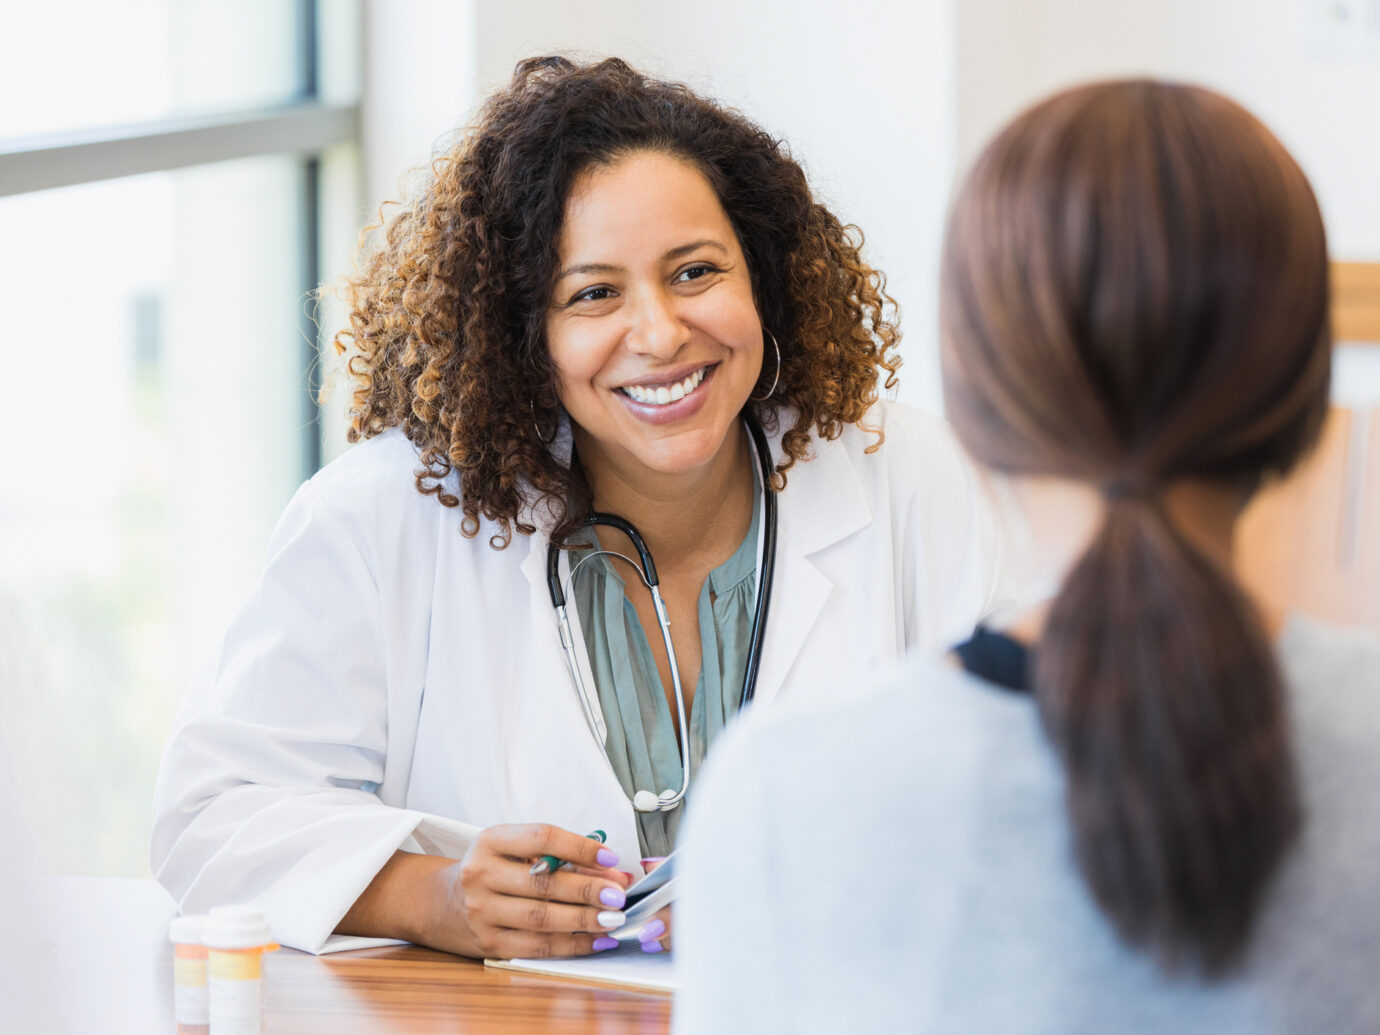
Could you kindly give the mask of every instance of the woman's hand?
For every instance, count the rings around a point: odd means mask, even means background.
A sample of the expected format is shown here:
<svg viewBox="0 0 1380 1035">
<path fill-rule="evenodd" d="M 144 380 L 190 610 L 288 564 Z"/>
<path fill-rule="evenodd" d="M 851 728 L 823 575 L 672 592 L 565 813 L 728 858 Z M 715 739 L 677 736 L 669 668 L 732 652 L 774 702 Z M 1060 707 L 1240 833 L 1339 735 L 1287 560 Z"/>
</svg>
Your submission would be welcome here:
<svg viewBox="0 0 1380 1035">
<path fill-rule="evenodd" d="M 655 913 L 651 920 L 644 924 L 638 934 L 641 950 L 647 954 L 671 949 L 671 928 L 672 906 L 667 906 Z M 665 861 L 665 856 L 640 860 L 645 872 L 650 873 Z"/>
<path fill-rule="evenodd" d="M 439 907 L 431 918 L 425 944 L 476 956 L 508 958 L 582 955 L 614 947 L 616 942 L 602 933 L 623 925 L 624 890 L 632 877 L 613 868 L 618 863 L 617 855 L 597 841 L 549 824 L 495 826 L 482 831 L 461 860 L 436 873 Z M 547 854 L 572 864 L 572 868 L 537 874 L 529 872 L 534 861 Z"/>
<path fill-rule="evenodd" d="M 401 938 L 465 956 L 498 958 L 582 955 L 614 947 L 617 942 L 601 933 L 623 924 L 624 889 L 633 882 L 632 874 L 616 870 L 617 856 L 598 842 L 549 824 L 499 825 L 482 831 L 461 860 L 456 860 L 399 851 L 387 862 L 335 929 L 339 933 Z M 534 860 L 546 854 L 571 863 L 571 867 L 535 876 L 529 872 Z"/>
</svg>

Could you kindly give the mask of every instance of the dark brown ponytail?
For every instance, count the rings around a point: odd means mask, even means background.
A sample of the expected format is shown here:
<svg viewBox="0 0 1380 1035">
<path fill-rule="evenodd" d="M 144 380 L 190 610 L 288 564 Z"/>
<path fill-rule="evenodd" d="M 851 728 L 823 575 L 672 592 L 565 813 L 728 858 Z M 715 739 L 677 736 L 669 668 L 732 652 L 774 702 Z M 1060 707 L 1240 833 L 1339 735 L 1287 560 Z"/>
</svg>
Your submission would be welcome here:
<svg viewBox="0 0 1380 1035">
<path fill-rule="evenodd" d="M 1153 944 L 1167 960 L 1187 959 L 1213 970 L 1243 944 L 1262 887 L 1295 833 L 1298 813 L 1282 686 L 1261 625 L 1229 575 L 1188 545 L 1155 505 L 1132 498 L 1112 505 L 1100 534 L 1067 579 L 1050 613 L 1036 658 L 1035 679 L 1044 726 L 1060 752 L 1068 774 L 1068 802 L 1080 866 L 1099 904 L 1129 942 Z"/>
<path fill-rule="evenodd" d="M 1240 955 L 1265 886 L 1297 833 L 1300 817 L 1284 689 L 1262 622 L 1230 573 L 1194 547 L 1169 517 L 1163 492 L 1177 481 L 1204 481 L 1249 492 L 1262 477 L 1287 471 L 1316 439 L 1325 412 L 1330 362 L 1325 239 L 1315 200 L 1301 171 L 1270 133 L 1236 104 L 1201 88 L 1137 81 L 1093 85 L 1058 95 L 1015 120 L 981 156 L 954 205 L 945 247 L 942 306 L 946 400 L 959 437 L 980 462 L 999 471 L 1080 479 L 1100 486 L 1108 500 L 1102 526 L 1061 587 L 1035 654 L 1034 680 L 1043 722 L 1068 774 L 1067 802 L 1078 863 L 1094 897 L 1125 940 L 1151 949 L 1161 961 L 1216 973 Z"/>
</svg>

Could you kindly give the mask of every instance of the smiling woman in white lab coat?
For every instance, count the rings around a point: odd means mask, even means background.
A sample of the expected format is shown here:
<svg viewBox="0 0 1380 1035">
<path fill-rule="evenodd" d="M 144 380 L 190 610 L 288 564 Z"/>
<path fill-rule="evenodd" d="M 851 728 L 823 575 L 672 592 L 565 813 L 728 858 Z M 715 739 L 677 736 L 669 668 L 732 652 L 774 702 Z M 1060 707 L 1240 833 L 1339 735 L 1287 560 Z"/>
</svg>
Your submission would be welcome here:
<svg viewBox="0 0 1380 1035">
<path fill-rule="evenodd" d="M 189 912 L 246 899 L 263 904 L 280 942 L 316 951 L 332 947 L 332 934 L 400 937 L 469 955 L 581 954 L 610 947 L 631 873 L 673 843 L 683 791 L 713 737 L 755 684 L 754 702 L 850 692 L 864 670 L 972 627 L 992 586 L 992 562 L 968 470 L 939 422 L 876 399 L 898 364 L 880 276 L 863 262 L 856 237 L 816 202 L 786 149 L 744 118 L 614 61 L 584 67 L 544 58 L 521 64 L 511 87 L 492 98 L 415 204 L 396 219 L 351 286 L 355 448 L 301 488 L 274 533 L 266 572 L 230 631 L 209 679 L 194 692 L 169 742 L 159 782 L 152 854 L 157 875 Z M 639 553 L 616 529 L 584 523 L 591 512 L 615 513 L 635 525 L 656 565 L 669 633 L 631 566 L 595 550 Z M 569 607 L 571 642 L 564 650 L 548 576 L 548 557 Z M 577 864 L 553 873 L 530 872 L 545 854 Z M 582 835 L 604 829 L 606 846 Z"/>
</svg>

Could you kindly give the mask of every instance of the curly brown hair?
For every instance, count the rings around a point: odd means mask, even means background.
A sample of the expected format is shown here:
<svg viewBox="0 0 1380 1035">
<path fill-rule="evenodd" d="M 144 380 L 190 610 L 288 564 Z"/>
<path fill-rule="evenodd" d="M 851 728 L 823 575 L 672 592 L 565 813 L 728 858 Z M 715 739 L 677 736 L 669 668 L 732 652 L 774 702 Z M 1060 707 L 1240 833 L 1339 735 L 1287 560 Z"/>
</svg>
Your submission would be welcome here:
<svg viewBox="0 0 1380 1035">
<path fill-rule="evenodd" d="M 795 461 L 807 458 L 811 431 L 830 440 L 861 419 L 877 398 L 880 370 L 891 389 L 899 363 L 895 304 L 885 291 L 884 276 L 861 259 L 862 234 L 814 201 L 802 170 L 782 143 L 744 117 L 698 96 L 682 84 L 650 79 L 616 58 L 582 66 L 560 56 L 519 62 L 510 86 L 490 97 L 451 151 L 432 162 L 434 180 L 388 224 L 344 286 L 351 324 L 334 341 L 354 381 L 349 438 L 352 443 L 398 425 L 420 452 L 417 490 L 464 512 L 463 534 L 477 535 L 481 517 L 498 525 L 490 544 L 505 547 L 513 532 L 533 534 L 532 514 L 542 508 L 553 517 L 552 541 L 563 542 L 590 508 L 589 489 L 578 464 L 565 465 L 548 448 L 560 419 L 555 370 L 545 342 L 545 318 L 558 261 L 558 242 L 571 185 L 582 172 L 641 151 L 657 151 L 690 162 L 706 176 L 740 240 L 762 322 L 780 344 L 780 378 L 769 402 L 749 401 L 747 408 L 768 429 L 793 419 L 783 438 L 776 487 Z M 755 397 L 770 389 L 777 364 L 765 362 Z M 458 498 L 445 484 L 452 469 L 460 474 Z"/>
</svg>

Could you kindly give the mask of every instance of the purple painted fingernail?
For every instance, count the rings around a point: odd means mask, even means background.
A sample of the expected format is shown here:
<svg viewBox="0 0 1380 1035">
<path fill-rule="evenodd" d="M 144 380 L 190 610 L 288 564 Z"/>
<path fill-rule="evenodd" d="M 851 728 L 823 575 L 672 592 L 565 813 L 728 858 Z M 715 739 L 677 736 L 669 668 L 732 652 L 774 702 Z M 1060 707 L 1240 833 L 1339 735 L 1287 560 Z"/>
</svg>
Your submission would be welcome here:
<svg viewBox="0 0 1380 1035">
<path fill-rule="evenodd" d="M 644 943 L 661 938 L 666 933 L 666 926 L 663 920 L 658 918 L 653 920 L 644 926 L 638 934 L 639 940 Z"/>
<path fill-rule="evenodd" d="M 658 941 L 641 942 L 641 951 L 649 954 L 658 953 L 664 951 L 662 946 Z"/>
<path fill-rule="evenodd" d="M 607 868 L 611 868 L 617 865 L 619 858 L 615 852 L 606 848 L 600 848 L 597 853 L 597 861 L 599 866 Z"/>
<path fill-rule="evenodd" d="M 626 896 L 622 889 L 610 886 L 601 890 L 599 894 L 599 899 L 602 904 L 617 909 L 621 909 L 625 904 L 626 900 Z"/>
<path fill-rule="evenodd" d="M 595 939 L 592 946 L 594 952 L 600 952 L 615 948 L 619 945 L 618 940 L 614 938 L 606 936 L 602 936 Z"/>
</svg>

